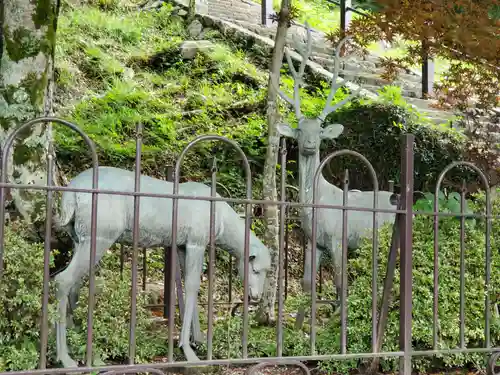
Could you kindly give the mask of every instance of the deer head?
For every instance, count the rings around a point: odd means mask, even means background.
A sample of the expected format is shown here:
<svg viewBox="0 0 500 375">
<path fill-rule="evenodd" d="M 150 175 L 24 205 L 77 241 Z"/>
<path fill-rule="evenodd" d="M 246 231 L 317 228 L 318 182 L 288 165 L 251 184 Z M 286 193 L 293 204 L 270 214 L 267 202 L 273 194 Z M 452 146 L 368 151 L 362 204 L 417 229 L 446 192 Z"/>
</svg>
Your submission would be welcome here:
<svg viewBox="0 0 500 375">
<path fill-rule="evenodd" d="M 294 92 L 293 99 L 286 95 L 279 87 L 275 75 L 271 74 L 271 82 L 280 97 L 294 108 L 298 124 L 297 128 L 292 128 L 288 124 L 280 123 L 277 128 L 279 133 L 284 136 L 298 140 L 299 152 L 304 156 L 311 156 L 318 152 L 321 140 L 326 139 L 336 139 L 343 131 L 344 127 L 340 124 L 331 124 L 325 127 L 322 126 L 327 116 L 348 102 L 353 96 L 358 94 L 359 90 L 352 95 L 348 96 L 341 101 L 332 106 L 331 103 L 336 91 L 341 85 L 337 84 L 340 67 L 340 51 L 342 47 L 350 38 L 349 36 L 342 39 L 335 50 L 334 65 L 334 70 L 331 84 L 331 88 L 324 108 L 320 115 L 314 118 L 308 118 L 303 116 L 300 109 L 300 102 L 299 91 L 306 65 L 312 50 L 312 41 L 311 30 L 306 20 L 305 25 L 307 29 L 307 38 L 306 47 L 297 49 L 302 58 L 298 71 L 295 69 L 288 48 L 285 48 L 285 54 L 294 82 Z"/>
</svg>

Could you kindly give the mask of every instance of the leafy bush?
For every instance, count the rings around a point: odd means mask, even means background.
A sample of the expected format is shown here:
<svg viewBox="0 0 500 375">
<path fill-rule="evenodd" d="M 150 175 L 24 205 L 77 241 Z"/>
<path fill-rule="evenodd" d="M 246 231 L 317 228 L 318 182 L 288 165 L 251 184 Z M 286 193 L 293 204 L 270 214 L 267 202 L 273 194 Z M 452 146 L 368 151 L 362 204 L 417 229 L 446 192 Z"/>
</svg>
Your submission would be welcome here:
<svg viewBox="0 0 500 375">
<path fill-rule="evenodd" d="M 43 246 L 39 244 L 29 244 L 20 236 L 15 233 L 21 228 L 11 228 L 7 226 L 5 232 L 5 236 L 3 248 L 4 252 L 4 270 L 0 284 L 0 333 L 0 371 L 28 369 L 37 368 L 39 354 L 40 326 L 43 278 Z M 51 304 L 49 314 L 49 327 L 53 324 L 55 317 L 55 305 Z"/>
<path fill-rule="evenodd" d="M 460 224 L 457 218 L 440 218 L 439 234 L 439 349 L 454 348 L 459 345 L 460 237 Z M 414 219 L 413 236 L 413 349 L 418 350 L 432 350 L 433 272 L 433 246 L 434 237 L 432 217 L 419 215 Z M 466 344 L 469 348 L 483 347 L 484 317 L 485 244 L 484 219 L 466 220 L 465 279 L 465 334 Z M 371 242 L 367 239 L 363 245 L 349 256 L 348 265 L 349 294 L 348 299 L 348 353 L 365 353 L 371 351 Z M 302 331 L 293 330 L 294 320 L 292 315 L 307 298 L 300 294 L 289 296 L 285 304 L 284 319 L 283 356 L 306 356 L 310 354 L 309 339 L 309 323 L 305 324 Z M 214 358 L 237 358 L 241 356 L 241 317 L 218 316 L 214 328 Z M 326 305 L 318 305 L 316 350 L 319 355 L 339 354 L 340 327 L 339 316 L 331 316 L 332 309 Z M 437 356 L 417 357 L 413 359 L 414 369 L 421 373 L 455 367 L 483 369 L 485 364 L 483 354 L 469 353 L 462 355 L 457 354 Z M 276 356 L 276 328 L 253 326 L 251 322 L 248 340 L 249 357 Z M 399 265 L 396 270 L 387 328 L 382 351 L 399 351 Z M 380 303 L 392 230 L 389 225 L 380 230 L 379 238 L 378 297 Z M 500 281 L 500 256 L 498 243 L 492 238 L 491 288 L 490 292 L 492 308 L 499 303 Z M 345 373 L 359 366 L 359 360 L 323 361 L 319 367 L 328 373 Z M 439 197 L 440 212 L 457 212 L 457 200 L 454 194 Z M 492 310 L 491 330 L 492 346 L 500 345 L 500 319 Z M 467 203 L 469 212 L 484 212 L 484 195 L 478 194 Z M 397 370 L 398 359 L 386 359 L 381 362 L 382 370 L 388 372 Z M 433 201 L 427 197 L 416 203 L 414 210 L 428 210 Z M 492 233 L 500 232 L 500 220 L 494 220 Z M 493 214 L 500 214 L 500 199 L 494 205 Z M 330 279 L 324 288 L 334 290 Z"/>
<path fill-rule="evenodd" d="M 460 223 L 456 218 L 440 218 L 439 235 L 439 328 L 438 338 L 440 349 L 455 348 L 460 344 L 459 330 L 460 270 Z M 432 324 L 433 300 L 433 245 L 434 237 L 432 217 L 419 215 L 414 219 L 413 232 L 413 313 L 412 342 L 413 350 L 431 350 L 433 338 Z M 467 221 L 465 241 L 465 341 L 468 348 L 484 347 L 485 246 L 484 220 Z M 348 352 L 369 352 L 371 348 L 371 281 L 371 260 L 372 244 L 367 239 L 362 246 L 349 261 L 349 277 L 352 281 L 349 287 L 348 312 Z M 467 367 L 482 368 L 485 364 L 484 356 L 476 353 L 463 354 L 441 355 L 434 357 L 422 357 L 414 358 L 414 367 L 420 372 L 425 372 L 434 368 Z M 490 289 L 492 318 L 491 329 L 492 346 L 500 345 L 500 320 L 493 312 L 493 305 L 498 303 L 497 297 L 500 290 L 500 255 L 496 241 L 492 238 L 492 256 Z M 390 307 L 389 318 L 382 351 L 397 351 L 399 331 L 399 266 L 396 270 L 393 291 L 393 301 Z M 380 232 L 379 241 L 379 302 L 381 297 L 382 283 L 387 263 L 388 251 L 390 245 L 392 229 L 387 225 Z M 317 341 L 323 353 L 331 353 L 339 350 L 339 336 L 340 328 L 338 320 L 332 320 L 325 330 L 329 335 L 322 334 Z M 343 371 L 356 365 L 355 361 L 323 363 L 325 367 L 332 371 Z M 381 362 L 383 371 L 394 371 L 397 367 L 398 359 L 388 359 Z M 478 213 L 485 212 L 479 195 L 477 203 L 469 203 L 474 211 Z M 496 207 L 500 209 L 500 202 L 496 202 Z M 445 205 L 449 204 L 445 200 L 440 200 Z M 499 227 L 497 222 L 493 228 Z M 444 211 L 450 208 L 442 207 Z"/>
<path fill-rule="evenodd" d="M 6 226 L 4 252 L 5 268 L 0 285 L 0 340 L 0 371 L 36 369 L 39 360 L 40 328 L 43 276 L 43 245 L 29 243 L 22 236 L 23 228 Z M 96 304 L 94 316 L 94 353 L 100 360 L 120 362 L 128 357 L 128 342 L 130 299 L 130 269 L 125 269 L 123 281 L 117 273 L 102 267 L 96 278 Z M 144 295 L 139 291 L 137 308 L 137 348 L 136 361 L 152 361 L 154 356 L 166 353 L 166 337 L 164 328 L 153 324 L 149 311 L 145 308 Z M 80 293 L 79 305 L 75 312 L 75 321 L 79 327 L 68 330 L 68 339 L 71 352 L 75 359 L 83 361 L 85 355 L 88 287 L 85 281 Z M 55 340 L 54 323 L 57 316 L 54 295 L 54 283 L 51 282 L 49 309 L 49 339 L 48 356 L 49 362 L 55 364 Z M 106 255 L 103 263 L 116 261 L 112 255 Z"/>
<path fill-rule="evenodd" d="M 375 168 L 381 189 L 388 189 L 388 180 L 393 180 L 398 184 L 400 176 L 401 154 L 401 135 L 411 133 L 415 135 L 414 169 L 415 190 L 432 191 L 439 175 L 444 168 L 453 161 L 463 160 L 464 139 L 458 132 L 444 127 L 429 124 L 402 99 L 399 94 L 387 90 L 387 94 L 378 101 L 356 100 L 327 117 L 327 122 L 343 124 L 345 128 L 344 132 L 334 143 L 333 148 L 324 142 L 323 149 L 326 154 L 341 149 L 351 149 L 364 155 Z M 343 171 L 348 168 L 350 172 L 350 187 L 365 190 L 372 190 L 372 183 L 367 170 L 361 162 L 352 157 L 340 157 L 331 163 L 330 170 L 332 175 L 338 178 L 343 175 Z M 455 183 L 460 184 L 461 178 L 465 178 L 470 182 L 471 176 L 463 169 L 457 168 L 454 179 Z"/>
</svg>

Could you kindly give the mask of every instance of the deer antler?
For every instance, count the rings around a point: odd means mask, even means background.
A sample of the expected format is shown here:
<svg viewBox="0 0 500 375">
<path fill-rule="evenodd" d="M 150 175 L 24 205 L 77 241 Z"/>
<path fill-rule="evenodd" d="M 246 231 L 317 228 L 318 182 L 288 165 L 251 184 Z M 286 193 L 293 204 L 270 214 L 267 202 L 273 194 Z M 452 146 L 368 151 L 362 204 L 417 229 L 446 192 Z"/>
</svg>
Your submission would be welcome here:
<svg viewBox="0 0 500 375">
<path fill-rule="evenodd" d="M 334 65 L 334 70 L 332 79 L 330 92 L 327 98 L 326 102 L 325 107 L 321 113 L 318 117 L 323 122 L 327 116 L 345 104 L 354 96 L 358 95 L 361 89 L 361 87 L 354 93 L 348 96 L 339 102 L 332 106 L 331 102 L 337 90 L 341 85 L 337 85 L 337 80 L 339 75 L 340 67 L 340 52 L 345 43 L 353 37 L 347 36 L 340 41 L 335 50 Z"/>
<path fill-rule="evenodd" d="M 309 23 L 305 20 L 305 25 L 307 32 L 307 36 L 306 47 L 304 48 L 297 47 L 298 52 L 302 58 L 298 72 L 295 68 L 288 48 L 285 48 L 285 54 L 294 82 L 294 94 L 293 99 L 286 95 L 279 87 L 276 81 L 276 77 L 271 73 L 271 82 L 281 98 L 294 107 L 297 120 L 303 117 L 300 110 L 300 100 L 299 91 L 306 65 L 312 50 L 312 35 Z"/>
</svg>

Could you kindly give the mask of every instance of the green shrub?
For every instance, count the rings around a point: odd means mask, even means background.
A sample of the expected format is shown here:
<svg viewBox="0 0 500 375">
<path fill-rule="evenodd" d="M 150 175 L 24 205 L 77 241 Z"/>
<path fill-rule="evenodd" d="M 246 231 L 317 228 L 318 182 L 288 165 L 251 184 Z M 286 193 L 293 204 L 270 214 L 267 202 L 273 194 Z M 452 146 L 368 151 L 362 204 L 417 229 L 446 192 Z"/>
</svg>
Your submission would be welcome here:
<svg viewBox="0 0 500 375">
<path fill-rule="evenodd" d="M 413 231 L 413 309 L 412 344 L 414 350 L 431 350 L 433 341 L 433 260 L 434 242 L 433 219 L 429 216 L 418 215 L 414 220 Z M 460 343 L 459 329 L 460 273 L 460 223 L 456 218 L 441 218 L 439 230 L 439 349 L 457 348 Z M 465 341 L 468 348 L 484 347 L 485 243 L 484 220 L 466 220 L 465 277 Z M 348 351 L 355 353 L 371 351 L 371 258 L 372 246 L 371 241 L 366 240 L 361 248 L 355 251 L 349 262 L 349 278 L 352 282 L 349 287 L 348 312 Z M 421 373 L 437 368 L 464 367 L 484 368 L 485 364 L 484 356 L 476 353 L 414 358 L 414 367 Z M 500 345 L 500 321 L 493 313 L 493 305 L 498 302 L 497 297 L 500 290 L 500 256 L 497 242 L 492 238 L 492 255 L 490 293 L 492 305 L 491 337 L 493 346 Z M 399 331 L 399 283 L 400 271 L 398 266 L 393 289 L 393 301 L 390 307 L 389 318 L 382 351 L 397 351 Z M 388 225 L 380 231 L 379 242 L 379 300 L 380 302 L 392 230 Z M 324 354 L 339 351 L 339 336 L 340 328 L 338 320 L 331 320 L 325 331 L 330 333 L 319 336 L 318 344 Z M 324 367 L 332 371 L 343 371 L 356 365 L 356 361 L 323 363 Z M 381 362 L 383 371 L 394 371 L 397 367 L 398 359 L 386 359 Z M 471 204 L 474 212 L 483 213 L 480 203 Z M 500 201 L 495 204 L 500 208 Z"/>
<path fill-rule="evenodd" d="M 430 124 L 397 96 L 383 100 L 372 101 L 362 100 L 355 100 L 328 116 L 327 122 L 344 124 L 345 129 L 342 135 L 334 142 L 333 147 L 323 143 L 324 154 L 341 149 L 349 149 L 359 152 L 368 159 L 376 171 L 381 189 L 388 189 L 388 180 L 394 180 L 397 186 L 400 176 L 401 154 L 401 135 L 408 133 L 414 134 L 415 138 L 414 168 L 415 190 L 432 191 L 440 173 L 449 163 L 463 159 L 464 138 L 457 132 L 443 126 L 438 126 Z M 344 170 L 348 168 L 350 172 L 350 187 L 365 190 L 372 190 L 372 183 L 368 171 L 361 162 L 353 157 L 339 157 L 332 162 L 329 168 L 334 179 L 339 183 Z M 453 181 L 460 183 L 462 178 L 471 179 L 471 175 L 465 172 L 463 168 L 458 168 L 454 173 Z"/>
<path fill-rule="evenodd" d="M 36 368 L 39 358 L 40 322 L 41 312 L 43 277 L 43 246 L 39 244 L 29 244 L 20 236 L 15 233 L 22 228 L 13 229 L 6 225 L 4 243 L 3 247 L 4 253 L 4 271 L 0 283 L 0 334 L 0 371 L 28 369 Z M 55 315 L 55 306 L 51 303 L 49 313 L 49 327 L 53 326 Z"/>
<path fill-rule="evenodd" d="M 460 223 L 456 218 L 441 218 L 439 230 L 439 349 L 456 348 L 459 344 L 459 325 Z M 433 297 L 433 219 L 419 214 L 414 220 L 413 238 L 413 318 L 412 343 L 414 350 L 431 350 L 433 337 L 432 325 Z M 349 353 L 366 353 L 371 351 L 371 242 L 367 240 L 362 247 L 349 255 L 348 266 L 348 344 L 347 349 Z M 484 221 L 479 219 L 466 219 L 465 334 L 466 344 L 469 348 L 484 347 L 483 337 L 484 327 L 484 277 L 485 246 Z M 306 356 L 310 354 L 309 339 L 309 323 L 305 324 L 303 330 L 295 332 L 293 314 L 307 298 L 300 294 L 289 295 L 284 307 L 283 356 Z M 214 358 L 238 358 L 242 355 L 241 340 L 242 325 L 241 317 L 218 316 L 214 328 Z M 326 355 L 339 353 L 340 327 L 339 316 L 331 316 L 331 306 L 319 304 L 317 318 L 317 336 L 316 345 L 317 353 Z M 484 355 L 475 353 L 464 354 L 418 357 L 413 358 L 414 369 L 421 373 L 455 367 L 482 369 L 485 365 Z M 254 326 L 251 319 L 248 341 L 248 357 L 270 357 L 276 355 L 276 328 Z M 399 265 L 396 270 L 388 323 L 382 350 L 395 352 L 399 350 Z M 392 230 L 387 226 L 380 230 L 379 238 L 378 297 L 380 302 Z M 500 256 L 497 242 L 492 238 L 491 288 L 490 293 L 492 306 L 499 303 L 500 281 Z M 361 360 L 323 361 L 319 367 L 328 373 L 345 373 L 354 368 L 358 368 Z M 491 329 L 492 346 L 500 345 L 500 319 L 492 312 Z M 455 195 L 440 199 L 440 211 L 456 211 Z M 467 206 L 472 212 L 480 213 L 484 208 L 484 195 L 479 194 Z M 387 372 L 397 370 L 398 360 L 394 358 L 381 361 L 382 370 Z M 428 204 L 425 199 L 415 205 L 415 209 L 425 209 Z M 493 233 L 500 231 L 500 221 L 493 221 Z M 500 200 L 496 200 L 493 213 L 500 214 Z M 324 289 L 333 290 L 331 280 L 327 280 Z"/>
<path fill-rule="evenodd" d="M 0 283 L 0 364 L 0 371 L 26 370 L 37 368 L 39 359 L 41 306 L 43 279 L 43 245 L 28 243 L 22 236 L 23 228 L 12 228 L 6 225 L 4 252 L 5 270 Z M 130 269 L 126 268 L 122 281 L 119 274 L 106 268 L 100 268 L 96 278 L 96 304 L 94 316 L 94 355 L 105 361 L 123 362 L 128 356 L 128 342 L 130 299 Z M 167 341 L 164 328 L 153 324 L 150 313 L 145 307 L 145 295 L 139 291 L 137 309 L 137 349 L 136 360 L 143 362 L 152 360 L 154 356 L 165 354 Z M 88 285 L 85 281 L 80 293 L 79 305 L 75 312 L 75 320 L 77 327 L 68 330 L 68 339 L 71 353 L 75 359 L 83 361 L 85 357 L 87 312 Z M 49 309 L 49 340 L 48 355 L 49 363 L 55 364 L 55 340 L 54 323 L 57 316 L 54 295 L 54 283 L 51 282 Z M 114 261 L 112 255 L 106 255 L 103 263 Z"/>
</svg>

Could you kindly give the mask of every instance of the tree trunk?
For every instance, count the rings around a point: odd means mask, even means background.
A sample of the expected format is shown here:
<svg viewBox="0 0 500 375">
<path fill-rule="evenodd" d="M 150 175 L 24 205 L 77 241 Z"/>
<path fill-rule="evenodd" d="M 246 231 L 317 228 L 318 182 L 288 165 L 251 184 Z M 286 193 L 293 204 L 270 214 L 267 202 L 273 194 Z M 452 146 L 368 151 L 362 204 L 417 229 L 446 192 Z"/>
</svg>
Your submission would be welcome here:
<svg viewBox="0 0 500 375">
<path fill-rule="evenodd" d="M 40 116 L 52 114 L 52 94 L 55 39 L 59 6 L 59 0 L 1 0 L 0 5 L 0 126 L 0 139 L 2 143 L 12 131 L 22 123 Z M 21 184 L 46 184 L 46 158 L 48 150 L 49 133 L 46 126 L 39 125 L 23 132 L 13 146 L 9 155 L 7 177 L 9 182 Z M 35 228 L 45 220 L 45 193 L 25 190 L 12 189 L 11 197 L 19 215 Z"/>
<path fill-rule="evenodd" d="M 277 205 L 265 205 L 263 211 L 265 226 L 264 241 L 271 250 L 271 272 L 268 274 L 267 283 L 264 290 L 264 294 L 257 313 L 257 321 L 262 324 L 272 324 L 275 320 L 275 306 L 277 287 L 277 279 L 279 239 L 279 225 L 278 214 L 279 210 Z M 267 114 L 268 132 L 268 145 L 266 153 L 263 176 L 263 200 L 277 201 L 276 176 L 276 165 L 278 160 L 279 144 L 279 136 L 276 125 L 280 117 L 277 105 L 277 93 L 269 78 L 268 85 Z M 276 82 L 279 82 L 280 70 L 283 61 L 287 30 L 289 26 L 289 19 L 291 0 L 282 0 L 270 69 L 270 76 L 276 76 Z"/>
</svg>

